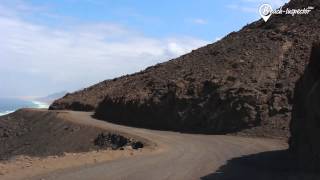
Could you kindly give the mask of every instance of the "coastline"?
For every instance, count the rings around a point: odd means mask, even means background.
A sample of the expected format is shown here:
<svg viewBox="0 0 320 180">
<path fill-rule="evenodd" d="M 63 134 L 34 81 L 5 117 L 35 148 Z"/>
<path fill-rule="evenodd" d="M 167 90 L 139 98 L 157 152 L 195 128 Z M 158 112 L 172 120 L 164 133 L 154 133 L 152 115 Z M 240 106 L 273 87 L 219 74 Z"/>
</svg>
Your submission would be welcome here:
<svg viewBox="0 0 320 180">
<path fill-rule="evenodd" d="M 33 108 L 42 109 L 48 109 L 49 107 L 49 103 L 38 101 L 30 101 L 35 105 L 36 105 L 38 106 Z"/>
<path fill-rule="evenodd" d="M 48 109 L 49 105 L 49 103 L 39 101 L 31 100 L 30 101 L 29 100 L 30 104 L 31 105 L 23 106 L 18 106 L 14 109 L 8 109 L 1 111 L 0 112 L 0 117 L 6 115 L 10 114 L 22 108 L 29 108 L 44 109 Z"/>
<path fill-rule="evenodd" d="M 3 116 L 14 112 L 16 111 L 2 111 L 1 113 L 0 111 L 0 116 Z"/>
</svg>

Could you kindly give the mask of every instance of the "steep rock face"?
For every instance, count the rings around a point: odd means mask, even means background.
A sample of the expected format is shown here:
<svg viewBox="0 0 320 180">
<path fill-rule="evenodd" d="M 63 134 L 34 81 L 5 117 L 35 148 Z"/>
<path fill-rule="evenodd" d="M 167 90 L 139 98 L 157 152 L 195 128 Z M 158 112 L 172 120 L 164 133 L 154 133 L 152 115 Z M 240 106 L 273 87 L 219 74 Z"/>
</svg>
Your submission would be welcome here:
<svg viewBox="0 0 320 180">
<path fill-rule="evenodd" d="M 319 141 L 320 133 L 320 43 L 314 45 L 311 56 L 309 65 L 306 69 L 304 74 L 298 82 L 296 86 L 292 118 L 291 127 L 290 149 L 297 154 L 302 167 L 319 171 L 320 169 L 320 145 Z"/>
<path fill-rule="evenodd" d="M 292 103 L 293 91 L 296 82 L 302 74 L 311 51 L 312 41 L 320 38 L 320 26 L 319 2 L 310 0 L 306 1 L 296 0 L 285 6 L 294 8 L 312 6 L 317 7 L 308 15 L 289 16 L 285 15 L 273 15 L 266 24 L 261 20 L 248 25 L 238 32 L 233 32 L 218 42 L 201 48 L 173 60 L 148 68 L 142 72 L 106 81 L 69 95 L 53 103 L 49 109 L 74 109 L 96 110 L 95 117 L 113 122 L 159 129 L 167 129 L 185 131 L 197 131 L 211 133 L 218 133 L 235 132 L 246 129 L 245 133 L 251 133 L 264 136 L 288 136 L 288 127 Z M 77 108 L 72 104 L 76 102 Z"/>
</svg>

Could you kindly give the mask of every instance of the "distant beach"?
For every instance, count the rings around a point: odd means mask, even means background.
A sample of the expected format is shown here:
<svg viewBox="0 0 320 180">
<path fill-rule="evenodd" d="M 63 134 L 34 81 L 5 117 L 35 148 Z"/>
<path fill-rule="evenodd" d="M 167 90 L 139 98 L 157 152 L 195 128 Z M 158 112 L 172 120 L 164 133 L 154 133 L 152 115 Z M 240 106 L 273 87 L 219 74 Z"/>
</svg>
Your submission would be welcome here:
<svg viewBox="0 0 320 180">
<path fill-rule="evenodd" d="M 36 108 L 47 109 L 49 106 L 49 104 L 44 102 L 28 100 L 24 100 L 16 98 L 0 98 L 0 116 L 1 116 L 12 113 L 13 112 L 19 109 L 24 108 Z"/>
</svg>

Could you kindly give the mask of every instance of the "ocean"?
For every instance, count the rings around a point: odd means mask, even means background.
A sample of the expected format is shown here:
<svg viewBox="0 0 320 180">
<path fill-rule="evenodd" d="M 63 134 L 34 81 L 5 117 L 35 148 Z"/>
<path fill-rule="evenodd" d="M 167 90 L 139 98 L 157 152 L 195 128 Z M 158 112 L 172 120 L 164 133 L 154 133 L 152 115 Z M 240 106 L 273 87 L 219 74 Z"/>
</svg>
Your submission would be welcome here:
<svg viewBox="0 0 320 180">
<path fill-rule="evenodd" d="M 13 112 L 19 109 L 24 108 L 48 108 L 49 105 L 43 102 L 36 101 L 32 101 L 24 100 L 13 98 L 0 98 L 0 116 L 2 116 Z"/>
</svg>

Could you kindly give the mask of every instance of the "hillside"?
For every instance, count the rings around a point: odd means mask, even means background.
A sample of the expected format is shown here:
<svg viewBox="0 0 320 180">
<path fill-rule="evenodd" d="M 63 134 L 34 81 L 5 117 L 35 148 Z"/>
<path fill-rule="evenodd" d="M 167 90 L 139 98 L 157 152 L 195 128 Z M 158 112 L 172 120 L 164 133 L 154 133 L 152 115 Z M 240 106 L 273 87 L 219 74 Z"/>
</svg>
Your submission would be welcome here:
<svg viewBox="0 0 320 180">
<path fill-rule="evenodd" d="M 217 42 L 198 49 L 176 59 L 150 67 L 143 71 L 111 80 L 107 80 L 85 89 L 69 94 L 50 105 L 50 110 L 67 109 L 85 111 L 95 111 L 95 117 L 118 123 L 151 128 L 208 133 L 229 133 L 241 131 L 246 134 L 259 136 L 288 137 L 289 133 L 289 125 L 293 100 L 293 94 L 295 83 L 303 73 L 310 56 L 312 43 L 320 39 L 320 15 L 318 9 L 320 2 L 312 0 L 293 0 L 284 8 L 302 8 L 314 5 L 315 9 L 308 15 L 273 15 L 267 23 L 261 20 L 248 25 L 238 32 L 234 32 Z"/>
<path fill-rule="evenodd" d="M 81 124 L 81 121 L 72 119 L 67 112 L 49 112 L 45 110 L 29 109 L 21 109 L 9 115 L 0 117 L 0 162 L 18 156 L 42 157 L 55 156 L 60 156 L 66 153 L 76 153 L 87 152 L 97 150 L 111 149 L 116 150 L 122 147 L 125 148 L 129 145 L 133 147 L 133 144 L 138 142 L 141 143 L 140 141 L 135 141 L 131 135 L 118 133 L 114 130 L 110 130 L 105 128 L 92 125 Z"/>
</svg>

